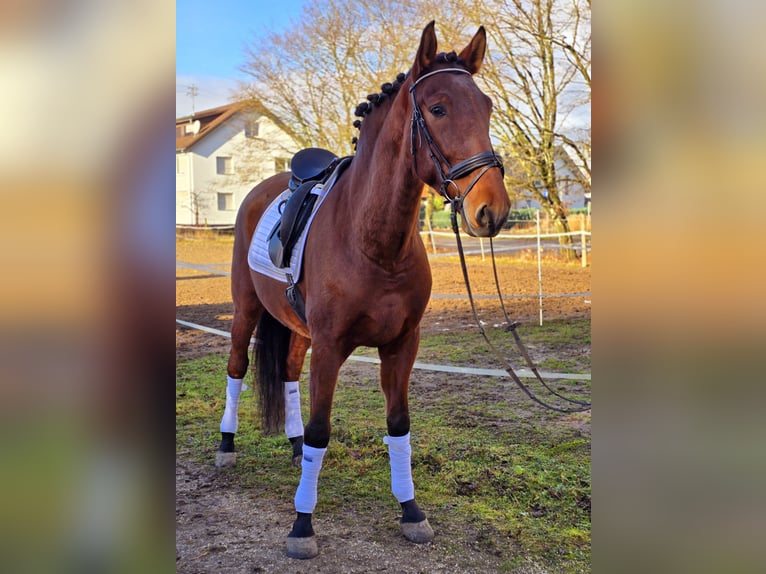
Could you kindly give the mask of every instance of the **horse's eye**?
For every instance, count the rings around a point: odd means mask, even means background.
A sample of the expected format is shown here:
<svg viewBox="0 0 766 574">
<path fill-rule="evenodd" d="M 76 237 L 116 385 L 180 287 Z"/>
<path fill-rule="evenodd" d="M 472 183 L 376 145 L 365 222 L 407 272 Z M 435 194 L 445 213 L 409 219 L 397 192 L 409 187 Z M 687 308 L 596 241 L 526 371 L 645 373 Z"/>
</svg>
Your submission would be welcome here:
<svg viewBox="0 0 766 574">
<path fill-rule="evenodd" d="M 429 110 L 432 115 L 436 117 L 441 117 L 446 116 L 447 112 L 444 106 L 439 104 L 432 106 Z"/>
</svg>

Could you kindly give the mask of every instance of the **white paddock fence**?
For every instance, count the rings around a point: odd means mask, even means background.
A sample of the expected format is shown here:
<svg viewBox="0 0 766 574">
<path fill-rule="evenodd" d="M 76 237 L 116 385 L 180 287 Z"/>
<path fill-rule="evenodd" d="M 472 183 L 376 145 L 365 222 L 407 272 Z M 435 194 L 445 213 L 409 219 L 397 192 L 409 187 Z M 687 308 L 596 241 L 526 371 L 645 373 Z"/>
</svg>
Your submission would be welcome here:
<svg viewBox="0 0 766 574">
<path fill-rule="evenodd" d="M 535 228 L 528 233 L 500 233 L 493 240 L 495 253 L 520 249 L 529 249 L 530 240 L 534 241 L 537 254 L 539 323 L 542 327 L 543 321 L 543 298 L 544 298 L 542 274 L 542 256 L 544 245 L 543 240 L 556 239 L 556 245 L 546 244 L 544 248 L 553 249 L 559 249 L 563 247 L 558 242 L 559 238 L 569 236 L 573 239 L 571 248 L 580 251 L 581 267 L 586 268 L 588 264 L 588 253 L 590 246 L 591 232 L 586 230 L 585 217 L 580 218 L 580 230 L 567 233 L 541 233 L 540 213 L 539 209 L 536 213 Z M 420 234 L 425 244 L 431 246 L 433 256 L 437 256 L 437 238 L 449 238 L 454 241 L 454 232 L 423 230 Z M 480 253 L 483 262 L 486 257 L 485 247 L 487 242 L 482 238 L 478 238 L 479 250 L 478 252 L 465 249 L 466 255 Z M 505 243 L 522 242 L 526 244 L 519 247 L 502 247 Z M 455 243 L 455 250 L 443 255 L 457 255 Z M 465 248 L 467 243 L 463 233 L 461 237 Z"/>
<path fill-rule="evenodd" d="M 570 248 L 580 252 L 581 258 L 581 264 L 583 268 L 587 267 L 588 258 L 587 253 L 590 249 L 591 232 L 587 231 L 584 217 L 580 218 L 580 230 L 566 233 L 558 233 L 542 232 L 541 228 L 540 211 L 536 212 L 535 228 L 525 233 L 518 232 L 514 233 L 502 232 L 493 239 L 496 252 L 509 251 L 521 249 L 529 249 L 530 239 L 535 241 L 539 260 L 544 247 L 552 249 Z M 454 233 L 450 231 L 435 231 L 431 229 L 425 229 L 420 232 L 421 237 L 426 245 L 431 247 L 432 254 L 437 254 L 437 243 L 436 238 L 448 238 L 454 242 Z M 558 242 L 554 245 L 549 244 L 543 245 L 543 240 L 550 239 L 558 239 L 567 236 L 573 237 L 572 246 L 562 246 Z M 487 242 L 482 238 L 478 238 L 479 251 L 484 261 L 486 254 L 485 249 Z M 506 242 L 510 243 L 523 242 L 528 245 L 508 248 L 501 245 Z M 475 243 L 477 239 L 466 237 L 461 231 L 461 238 L 464 244 L 471 241 Z M 519 221 L 519 223 L 530 223 L 527 221 Z M 477 253 L 472 251 L 471 255 Z"/>
</svg>

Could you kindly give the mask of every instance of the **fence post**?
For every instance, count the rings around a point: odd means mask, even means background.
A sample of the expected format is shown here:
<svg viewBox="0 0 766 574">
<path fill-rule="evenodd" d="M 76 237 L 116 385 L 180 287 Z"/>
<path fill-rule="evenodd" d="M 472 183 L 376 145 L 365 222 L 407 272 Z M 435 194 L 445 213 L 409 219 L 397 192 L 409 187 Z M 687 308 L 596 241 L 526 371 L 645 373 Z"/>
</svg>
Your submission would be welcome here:
<svg viewBox="0 0 766 574">
<path fill-rule="evenodd" d="M 585 223 L 585 215 L 581 213 L 581 258 L 582 268 L 587 268 L 587 245 Z"/>
<path fill-rule="evenodd" d="M 542 274 L 542 268 L 541 255 L 542 251 L 541 244 L 540 210 L 536 210 L 536 221 L 537 243 L 538 276 L 539 294 L 539 325 L 543 326 L 543 297 Z"/>
<path fill-rule="evenodd" d="M 433 232 L 432 226 L 430 218 L 426 216 L 425 219 L 427 225 L 430 241 L 432 248 L 432 253 L 436 254 L 436 247 Z"/>
</svg>

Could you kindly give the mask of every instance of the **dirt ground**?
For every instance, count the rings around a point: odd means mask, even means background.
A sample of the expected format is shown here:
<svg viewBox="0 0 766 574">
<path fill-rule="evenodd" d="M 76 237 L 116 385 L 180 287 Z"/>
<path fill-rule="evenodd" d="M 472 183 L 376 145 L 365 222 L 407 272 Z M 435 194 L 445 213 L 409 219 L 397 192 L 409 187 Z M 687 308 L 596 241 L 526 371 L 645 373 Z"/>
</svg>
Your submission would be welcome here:
<svg viewBox="0 0 766 574">
<path fill-rule="evenodd" d="M 328 517 L 320 512 L 312 519 L 320 551 L 320 555 L 309 561 L 289 559 L 285 552 L 285 538 L 291 527 L 294 514 L 292 500 L 278 500 L 254 495 L 238 485 L 226 471 L 220 471 L 212 465 L 193 464 L 182 452 L 177 455 L 176 472 L 176 571 L 191 574 L 214 573 L 232 574 L 271 573 L 358 573 L 381 572 L 439 574 L 471 572 L 484 574 L 499 571 L 503 562 L 494 551 L 488 551 L 479 544 L 474 547 L 448 540 L 449 534 L 439 530 L 439 522 L 430 518 L 438 536 L 433 542 L 425 545 L 415 545 L 408 542 L 399 534 L 398 515 L 361 520 L 354 514 Z M 518 573 L 535 574 L 547 571 L 531 563 L 513 571 Z M 474 532 L 471 537 L 478 539 L 482 533 Z"/>
<path fill-rule="evenodd" d="M 497 572 L 504 560 L 477 542 L 482 534 L 462 531 L 449 541 L 438 531 L 434 542 L 424 546 L 411 545 L 400 536 L 395 517 L 359 520 L 352 515 L 330 520 L 319 514 L 313 519 L 321 554 L 311 561 L 296 561 L 285 556 L 284 539 L 294 516 L 292 501 L 271 499 L 267 493 L 254 494 L 243 489 L 226 473 L 209 464 L 194 463 L 189 453 L 179 449 L 176 462 L 176 517 L 177 571 L 185 573 L 219 572 L 224 573 L 393 572 L 410 573 Z M 177 318 L 229 332 L 233 311 L 229 290 L 229 278 L 218 273 L 228 273 L 232 244 L 227 240 L 190 238 L 177 240 Z M 433 296 L 422 322 L 423 333 L 476 330 L 468 302 L 463 297 L 465 290 L 457 258 L 440 257 L 432 259 Z M 583 269 L 577 264 L 551 264 L 543 267 L 543 282 L 545 294 L 578 294 L 574 296 L 544 298 L 543 307 L 545 320 L 590 316 L 591 267 Z M 513 297 L 538 293 L 537 265 L 521 256 L 512 263 L 499 262 L 498 273 L 510 318 L 527 322 L 538 321 L 538 300 Z M 229 353 L 229 339 L 177 325 L 176 337 L 178 361 L 213 353 Z M 491 263 L 472 260 L 469 265 L 472 284 L 482 319 L 490 323 L 503 319 L 496 300 L 480 298 L 495 293 Z M 560 419 L 584 435 L 590 435 L 590 416 L 571 415 Z M 418 382 L 427 386 L 439 384 L 443 375 L 418 371 Z M 540 573 L 546 570 L 531 562 L 512 571 L 520 573 Z M 567 354 L 589 356 L 590 349 L 574 342 Z M 373 365 L 346 365 L 344 371 L 371 370 Z"/>
</svg>

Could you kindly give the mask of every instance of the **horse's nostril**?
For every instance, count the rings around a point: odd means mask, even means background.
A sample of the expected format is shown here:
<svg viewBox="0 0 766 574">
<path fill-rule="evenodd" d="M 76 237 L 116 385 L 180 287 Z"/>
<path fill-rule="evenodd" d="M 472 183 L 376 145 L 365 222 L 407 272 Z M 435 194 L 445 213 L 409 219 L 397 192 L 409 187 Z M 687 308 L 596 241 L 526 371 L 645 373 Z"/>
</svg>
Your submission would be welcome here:
<svg viewBox="0 0 766 574">
<path fill-rule="evenodd" d="M 477 210 L 475 216 L 478 226 L 483 227 L 487 225 L 489 217 L 487 208 L 487 204 L 482 204 Z"/>
</svg>

